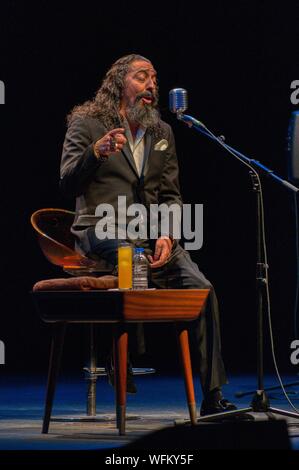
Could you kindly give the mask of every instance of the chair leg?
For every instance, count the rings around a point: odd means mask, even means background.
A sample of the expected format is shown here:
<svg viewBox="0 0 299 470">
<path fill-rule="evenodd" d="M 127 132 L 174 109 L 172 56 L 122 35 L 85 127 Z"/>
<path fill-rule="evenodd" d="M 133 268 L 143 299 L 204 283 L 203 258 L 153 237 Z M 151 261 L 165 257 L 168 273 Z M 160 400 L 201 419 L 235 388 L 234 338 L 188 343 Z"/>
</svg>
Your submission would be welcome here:
<svg viewBox="0 0 299 470">
<path fill-rule="evenodd" d="M 48 377 L 46 393 L 46 398 L 44 416 L 43 420 L 42 433 L 47 434 L 48 432 L 52 409 L 57 380 L 61 359 L 63 347 L 66 325 L 66 323 L 58 323 L 53 326 L 54 329 L 52 337 L 51 349 L 50 356 L 48 373 Z"/>
<path fill-rule="evenodd" d="M 93 324 L 89 324 L 89 342 L 90 352 L 89 350 L 90 355 L 89 359 L 88 376 L 87 404 L 87 416 L 96 417 L 96 387 L 97 377 L 96 373 L 97 359 L 97 351 L 96 330 L 96 326 Z"/>
<path fill-rule="evenodd" d="M 117 427 L 119 431 L 119 435 L 125 435 L 126 411 L 126 395 L 127 373 L 127 361 L 128 339 L 128 334 L 122 325 L 116 325 L 114 332 L 114 369 L 116 389 L 116 415 Z"/>
<path fill-rule="evenodd" d="M 183 372 L 186 393 L 188 405 L 191 424 L 194 425 L 197 423 L 196 405 L 195 398 L 193 378 L 189 345 L 188 332 L 184 324 L 176 324 L 176 329 L 181 361 Z"/>
</svg>

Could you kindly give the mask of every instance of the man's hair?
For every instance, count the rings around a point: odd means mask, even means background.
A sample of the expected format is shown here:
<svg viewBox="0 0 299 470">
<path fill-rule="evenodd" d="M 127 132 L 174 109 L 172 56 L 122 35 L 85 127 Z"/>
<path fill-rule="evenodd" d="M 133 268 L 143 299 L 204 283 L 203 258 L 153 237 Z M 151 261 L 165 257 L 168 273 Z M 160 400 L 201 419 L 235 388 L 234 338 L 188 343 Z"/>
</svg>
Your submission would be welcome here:
<svg viewBox="0 0 299 470">
<path fill-rule="evenodd" d="M 78 105 L 73 108 L 67 117 L 68 125 L 74 117 L 79 116 L 83 117 L 88 116 L 99 119 L 105 126 L 109 130 L 118 127 L 122 127 L 122 119 L 119 113 L 120 103 L 121 101 L 125 78 L 130 68 L 131 63 L 137 60 L 141 60 L 151 62 L 146 58 L 137 54 L 131 54 L 122 57 L 115 62 L 108 71 L 105 76 L 100 87 L 96 93 L 95 97 L 91 100 L 87 101 L 81 105 Z M 159 122 L 156 129 L 152 131 L 158 135 L 161 133 L 161 127 Z"/>
</svg>

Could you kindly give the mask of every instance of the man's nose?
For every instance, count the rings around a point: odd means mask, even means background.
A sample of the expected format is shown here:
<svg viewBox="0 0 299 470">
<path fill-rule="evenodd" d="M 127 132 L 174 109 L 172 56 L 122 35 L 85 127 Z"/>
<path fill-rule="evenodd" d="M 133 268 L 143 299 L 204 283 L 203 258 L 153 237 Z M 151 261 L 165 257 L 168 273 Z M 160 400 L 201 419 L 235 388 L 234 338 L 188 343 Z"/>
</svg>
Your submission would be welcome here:
<svg viewBox="0 0 299 470">
<path fill-rule="evenodd" d="M 151 78 L 149 78 L 148 81 L 147 86 L 147 90 L 154 91 L 156 89 L 156 85 L 153 79 Z"/>
</svg>

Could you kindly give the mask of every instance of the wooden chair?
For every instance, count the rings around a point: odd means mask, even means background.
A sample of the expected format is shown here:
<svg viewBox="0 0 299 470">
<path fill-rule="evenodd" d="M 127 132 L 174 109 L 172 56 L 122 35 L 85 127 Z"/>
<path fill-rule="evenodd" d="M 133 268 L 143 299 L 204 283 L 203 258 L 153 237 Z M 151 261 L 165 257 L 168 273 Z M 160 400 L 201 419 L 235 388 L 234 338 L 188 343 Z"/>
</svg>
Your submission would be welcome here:
<svg viewBox="0 0 299 470">
<path fill-rule="evenodd" d="M 114 268 L 104 260 L 93 260 L 81 254 L 75 250 L 75 238 L 71 231 L 71 227 L 74 221 L 75 213 L 64 209 L 44 208 L 34 212 L 31 217 L 31 224 L 37 235 L 39 244 L 44 255 L 53 264 L 59 266 L 67 273 L 73 276 L 92 275 L 101 275 L 111 273 Z"/>
<path fill-rule="evenodd" d="M 127 348 L 128 341 L 127 324 L 142 322 L 169 322 L 175 324 L 176 328 L 190 418 L 192 424 L 196 424 L 196 408 L 187 327 L 187 322 L 196 320 L 200 314 L 209 293 L 209 289 L 177 289 L 173 290 L 163 290 L 125 291 L 117 290 L 95 291 L 34 291 L 33 296 L 38 313 L 44 322 L 55 324 L 50 358 L 45 409 L 42 432 L 48 433 L 57 378 L 66 326 L 71 323 L 97 324 L 114 323 L 114 346 L 117 426 L 120 435 L 125 435 L 126 413 Z"/>
</svg>

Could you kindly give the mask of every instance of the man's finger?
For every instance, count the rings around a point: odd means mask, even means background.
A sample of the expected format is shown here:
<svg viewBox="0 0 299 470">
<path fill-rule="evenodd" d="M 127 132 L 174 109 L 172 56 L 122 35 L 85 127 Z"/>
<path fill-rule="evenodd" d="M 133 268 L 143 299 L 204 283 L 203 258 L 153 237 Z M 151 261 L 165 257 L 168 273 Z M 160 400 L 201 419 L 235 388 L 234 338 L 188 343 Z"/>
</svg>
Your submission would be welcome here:
<svg viewBox="0 0 299 470">
<path fill-rule="evenodd" d="M 157 268 L 163 266 L 167 260 L 167 256 L 166 258 L 160 258 L 159 260 L 155 261 L 152 263 L 150 263 L 150 268 Z"/>
<path fill-rule="evenodd" d="M 164 245 L 162 248 L 162 249 L 159 260 L 160 261 L 164 263 L 167 259 L 170 252 L 169 248 L 167 248 L 169 247 Z"/>
<path fill-rule="evenodd" d="M 167 243 L 165 242 L 158 245 L 161 249 L 161 251 L 158 259 L 155 259 L 154 257 L 154 261 L 150 263 L 150 267 L 153 268 L 155 268 L 163 266 L 167 260 L 171 251 L 169 248 Z M 150 255 L 149 258 L 150 260 Z"/>
<path fill-rule="evenodd" d="M 115 135 L 119 133 L 119 134 L 123 134 L 125 133 L 125 129 L 123 128 L 118 128 L 114 129 L 108 132 L 108 136 L 109 135 L 113 137 L 115 137 Z"/>
<path fill-rule="evenodd" d="M 162 250 L 162 245 L 158 242 L 157 242 L 155 247 L 154 260 L 155 261 L 156 261 L 160 258 Z"/>
<path fill-rule="evenodd" d="M 116 134 L 114 137 L 114 138 L 118 144 L 122 144 L 122 145 L 126 144 L 127 140 L 124 135 L 120 134 Z"/>
</svg>

